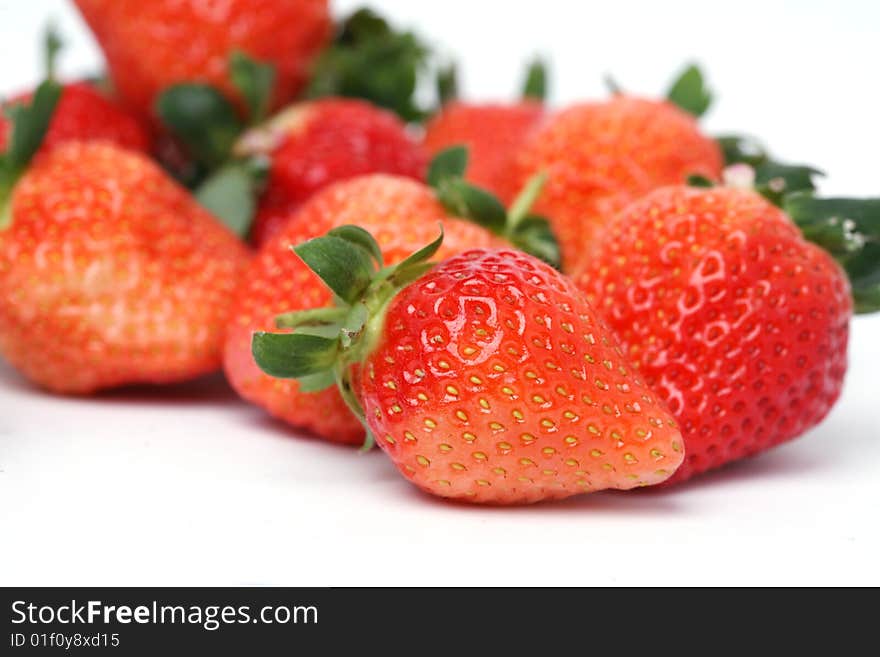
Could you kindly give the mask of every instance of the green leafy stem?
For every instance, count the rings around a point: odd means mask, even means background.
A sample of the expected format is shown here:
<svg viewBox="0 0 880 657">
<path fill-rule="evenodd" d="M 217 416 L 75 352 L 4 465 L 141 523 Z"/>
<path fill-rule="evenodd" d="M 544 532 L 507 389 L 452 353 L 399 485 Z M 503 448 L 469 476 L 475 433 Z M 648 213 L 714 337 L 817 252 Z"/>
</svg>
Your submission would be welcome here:
<svg viewBox="0 0 880 657">
<path fill-rule="evenodd" d="M 272 377 L 297 379 L 303 392 L 314 392 L 336 385 L 350 409 L 364 423 L 364 412 L 354 393 L 350 378 L 351 366 L 364 360 L 373 349 L 382 331 L 388 306 L 397 293 L 426 273 L 433 265 L 429 262 L 443 242 L 442 225 L 437 239 L 395 266 L 384 266 L 380 248 L 370 233 L 357 226 L 345 225 L 294 247 L 294 251 L 334 294 L 335 304 L 330 307 L 306 310 L 277 316 L 276 325 L 287 333 L 255 332 L 252 339 L 252 351 L 256 364 Z M 366 449 L 372 445 L 373 439 L 365 422 L 367 433 Z"/>
</svg>

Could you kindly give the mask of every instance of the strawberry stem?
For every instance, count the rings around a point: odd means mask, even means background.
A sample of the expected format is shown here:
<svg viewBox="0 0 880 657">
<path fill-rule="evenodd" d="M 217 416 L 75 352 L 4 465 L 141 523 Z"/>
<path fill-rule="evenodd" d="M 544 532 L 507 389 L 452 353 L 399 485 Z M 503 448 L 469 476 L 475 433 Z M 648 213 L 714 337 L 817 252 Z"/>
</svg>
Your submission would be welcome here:
<svg viewBox="0 0 880 657">
<path fill-rule="evenodd" d="M 557 269 L 561 267 L 561 255 L 558 242 L 547 219 L 530 213 L 532 205 L 536 202 L 546 182 L 546 174 L 540 173 L 529 179 L 508 211 L 495 195 L 465 180 L 464 176 L 468 161 L 468 152 L 465 146 L 453 146 L 438 153 L 430 164 L 427 182 L 435 189 L 438 199 L 451 214 L 472 221 L 506 240 L 519 249 L 541 259 Z"/>
<path fill-rule="evenodd" d="M 64 43 L 60 35 L 54 22 L 50 21 L 46 27 L 44 38 L 44 59 L 45 75 L 47 79 L 56 79 L 57 54 L 63 49 Z"/>
</svg>

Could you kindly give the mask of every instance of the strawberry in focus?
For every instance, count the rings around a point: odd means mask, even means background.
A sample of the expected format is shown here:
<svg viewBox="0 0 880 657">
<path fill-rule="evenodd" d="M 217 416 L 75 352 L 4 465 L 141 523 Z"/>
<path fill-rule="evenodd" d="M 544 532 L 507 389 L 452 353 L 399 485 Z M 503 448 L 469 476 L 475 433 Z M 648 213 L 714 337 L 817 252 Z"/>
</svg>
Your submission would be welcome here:
<svg viewBox="0 0 880 657">
<path fill-rule="evenodd" d="M 282 229 L 298 207 L 314 193 L 328 184 L 370 173 L 386 173 L 418 179 L 424 179 L 427 160 L 421 148 L 408 133 L 405 125 L 391 113 L 359 100 L 332 98 L 297 104 L 285 109 L 267 122 L 245 133 L 234 150 L 240 156 L 266 156 L 270 160 L 267 186 L 261 197 L 251 231 L 251 238 L 255 245 L 260 246 Z"/>
<path fill-rule="evenodd" d="M 661 482 L 670 476 L 684 458 L 680 433 L 664 405 L 644 386 L 625 359 L 611 332 L 570 280 L 536 258 L 508 249 L 473 249 L 433 266 L 425 262 L 439 248 L 442 237 L 394 267 L 370 271 L 371 257 L 383 264 L 364 231 L 348 225 L 295 248 L 299 257 L 321 272 L 322 279 L 341 301 L 322 318 L 306 313 L 285 318 L 298 329 L 292 334 L 255 333 L 252 351 L 261 367 L 277 376 L 314 377 L 331 374 L 325 384 L 334 382 L 403 475 L 427 493 L 478 503 L 505 504 L 530 503 L 609 488 L 627 489 Z"/>
<path fill-rule="evenodd" d="M 185 380 L 219 368 L 222 338 L 235 286 L 249 258 L 245 247 L 145 156 L 105 142 L 70 141 L 38 155 L 1 196 L 3 229 L 0 233 L 0 351 L 9 362 L 31 380 L 54 392 L 84 393 L 129 383 L 160 383 Z M 39 104 L 43 94 L 38 90 L 34 103 Z"/>
<path fill-rule="evenodd" d="M 852 291 L 860 311 L 880 309 L 877 281 L 877 236 L 858 232 L 877 225 L 880 202 L 814 198 L 809 194 L 793 195 L 786 203 L 787 214 L 753 191 L 729 188 L 697 189 L 680 186 L 660 189 L 627 207 L 596 236 L 594 258 L 576 281 L 618 334 L 626 354 L 648 384 L 666 401 L 682 428 L 688 459 L 670 481 L 682 481 L 707 470 L 762 451 L 796 437 L 821 422 L 839 396 L 846 371 L 848 328 L 853 308 Z M 806 234 L 830 245 L 850 275 L 852 288 L 844 270 L 826 250 L 804 238 L 799 224 Z"/>
<path fill-rule="evenodd" d="M 431 189 L 421 183 L 397 176 L 375 174 L 333 184 L 316 193 L 283 228 L 281 232 L 265 243 L 243 277 L 243 282 L 238 291 L 225 341 L 224 365 L 228 380 L 241 396 L 293 426 L 304 428 L 330 441 L 361 445 L 364 437 L 363 427 L 332 388 L 319 393 L 317 398 L 300 390 L 300 382 L 272 377 L 259 370 L 251 353 L 251 337 L 254 331 L 274 330 L 276 317 L 284 313 L 322 308 L 333 305 L 333 295 L 303 262 L 291 253 L 291 247 L 341 225 L 355 223 L 367 228 L 376 235 L 384 258 L 389 263 L 399 262 L 420 245 L 430 241 L 442 221 L 447 237 L 442 253 L 449 255 L 477 246 L 488 246 L 499 242 L 492 234 L 476 225 L 450 217 Z"/>
<path fill-rule="evenodd" d="M 122 2 L 118 0 L 76 0 L 76 4 L 103 49 L 114 85 L 127 107 L 144 117 L 152 115 L 154 101 L 160 92 L 177 82 L 198 82 L 212 85 L 223 91 L 229 98 L 240 102 L 242 98 L 230 81 L 227 71 L 227 61 L 232 51 L 242 51 L 257 59 L 271 63 L 275 67 L 276 75 L 271 106 L 278 107 L 293 99 L 305 84 L 311 62 L 330 37 L 331 23 L 326 0 L 230 0 L 208 3 L 192 0 L 152 0 L 148 2 Z"/>
</svg>

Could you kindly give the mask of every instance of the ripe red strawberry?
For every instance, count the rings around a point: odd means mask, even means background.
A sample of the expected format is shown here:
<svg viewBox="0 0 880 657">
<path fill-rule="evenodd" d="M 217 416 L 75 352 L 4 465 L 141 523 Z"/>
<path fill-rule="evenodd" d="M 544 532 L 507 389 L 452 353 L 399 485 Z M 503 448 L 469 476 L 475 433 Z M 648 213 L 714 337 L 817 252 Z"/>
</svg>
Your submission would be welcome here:
<svg viewBox="0 0 880 657">
<path fill-rule="evenodd" d="M 431 268 L 423 262 L 439 247 L 440 239 L 390 271 L 383 270 L 371 280 L 369 235 L 352 227 L 297 246 L 296 253 L 318 271 L 340 300 L 337 323 L 314 331 L 315 316 L 290 317 L 305 330 L 292 334 L 255 334 L 253 349 L 260 366 L 280 376 L 319 376 L 322 371 L 332 370 L 343 394 L 361 414 L 374 437 L 407 479 L 434 495 L 484 503 L 509 504 L 555 499 L 606 488 L 628 489 L 667 479 L 683 459 L 681 436 L 666 408 L 635 376 L 608 327 L 569 280 L 534 257 L 508 249 L 474 249 Z"/>
<path fill-rule="evenodd" d="M 0 353 L 27 377 L 52 391 L 85 394 L 101 388 L 137 382 L 160 383 L 187 379 L 219 368 L 223 332 L 235 285 L 249 258 L 244 246 L 145 156 L 105 142 L 70 141 L 39 155 L 10 189 L 0 189 L 4 231 L 0 232 Z"/>
<path fill-rule="evenodd" d="M 151 114 L 156 96 L 164 89 L 177 82 L 199 82 L 214 85 L 238 102 L 242 100 L 228 77 L 227 62 L 232 51 L 240 50 L 259 60 L 273 64 L 276 71 L 273 106 L 277 107 L 290 100 L 303 88 L 311 61 L 330 36 L 331 24 L 326 0 L 225 0 L 221 2 L 203 2 L 199 0 L 151 0 L 147 2 L 121 2 L 117 0 L 76 0 L 77 5 L 103 49 L 115 87 L 129 107 L 143 115 Z"/>
<path fill-rule="evenodd" d="M 292 246 L 343 224 L 357 223 L 375 232 L 386 262 L 399 262 L 418 246 L 427 242 L 436 234 L 438 224 L 442 222 L 448 235 L 443 251 L 447 256 L 478 245 L 487 246 L 498 242 L 488 231 L 461 220 L 451 219 L 428 186 L 402 177 L 374 174 L 330 185 L 314 195 L 280 233 L 264 244 L 246 272 L 235 303 L 225 342 L 224 365 L 228 379 L 241 396 L 294 426 L 304 428 L 331 441 L 354 444 L 362 444 L 364 433 L 361 424 L 349 411 L 335 389 L 322 391 L 319 399 L 301 392 L 299 382 L 272 377 L 258 370 L 251 354 L 251 337 L 254 331 L 274 330 L 276 316 L 286 312 L 322 308 L 332 304 L 332 295 L 309 268 L 289 251 Z"/>
<path fill-rule="evenodd" d="M 689 175 L 699 175 L 715 180 L 719 177 L 722 165 L 721 151 L 715 141 L 701 134 L 694 118 L 670 103 L 618 95 L 605 102 L 575 105 L 560 112 L 532 135 L 517 156 L 515 182 L 519 183 L 536 172 L 545 171 L 549 181 L 534 210 L 549 218 L 562 246 L 564 270 L 574 273 L 579 269 L 590 244 L 607 219 L 632 201 L 657 187 L 685 182 Z"/>
<path fill-rule="evenodd" d="M 671 187 L 658 190 L 627 207 L 596 238 L 593 261 L 576 281 L 618 334 L 625 351 L 647 383 L 666 401 L 681 426 L 688 460 L 670 481 L 681 481 L 704 471 L 759 452 L 796 437 L 822 420 L 839 396 L 846 367 L 848 326 L 853 306 L 850 286 L 843 270 L 825 250 L 806 240 L 791 218 L 750 190 Z M 809 234 L 835 245 L 851 276 L 859 309 L 880 309 L 876 278 L 878 247 L 875 236 L 867 239 L 860 229 L 870 227 L 864 208 L 880 216 L 880 201 L 823 200 L 804 195 L 791 197 L 785 206 Z"/>
<path fill-rule="evenodd" d="M 128 149 L 144 152 L 150 151 L 150 138 L 144 127 L 133 117 L 105 96 L 91 84 L 80 82 L 64 85 L 50 124 L 42 143 L 42 149 L 50 149 L 60 143 L 73 140 L 108 140 Z M 0 152 L 5 151 L 12 126 L 11 120 L 0 113 Z M 6 104 L 7 108 L 32 101 L 33 93 L 16 96 Z"/>
<path fill-rule="evenodd" d="M 267 187 L 262 197 L 251 232 L 252 241 L 259 246 L 280 230 L 296 208 L 318 190 L 331 183 L 366 174 L 382 172 L 419 179 L 424 179 L 427 161 L 420 147 L 409 135 L 404 124 L 392 114 L 363 101 L 346 99 L 325 99 L 292 105 L 266 123 L 245 134 L 235 149 L 240 156 L 267 155 L 271 161 Z"/>
</svg>

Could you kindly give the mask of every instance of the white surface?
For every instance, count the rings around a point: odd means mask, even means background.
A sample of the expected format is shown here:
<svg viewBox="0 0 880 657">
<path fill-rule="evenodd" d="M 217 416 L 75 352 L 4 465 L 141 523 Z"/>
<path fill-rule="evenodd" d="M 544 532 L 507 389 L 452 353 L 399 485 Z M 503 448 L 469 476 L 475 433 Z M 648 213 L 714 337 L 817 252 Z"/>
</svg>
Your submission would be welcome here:
<svg viewBox="0 0 880 657">
<path fill-rule="evenodd" d="M 448 505 L 425 497 L 402 480 L 379 451 L 365 455 L 299 437 L 237 400 L 219 377 L 165 390 L 127 390 L 89 399 L 55 398 L 36 391 L 4 367 L 0 374 L 0 584 L 252 584 L 329 585 L 354 584 L 880 584 L 880 422 L 877 415 L 880 316 L 854 321 L 850 370 L 843 398 L 823 425 L 798 440 L 761 457 L 675 489 L 634 494 L 603 493 L 531 508 L 489 509 Z M 880 4 L 873 2 L 741 2 L 727 5 L 722 19 L 703 2 L 517 3 L 451 1 L 439 4 L 401 0 L 371 3 L 392 12 L 457 53 L 467 71 L 465 89 L 483 97 L 503 97 L 518 86 L 523 49 L 544 51 L 554 59 L 557 101 L 602 94 L 600 76 L 611 69 L 627 88 L 655 94 L 684 59 L 697 57 L 705 63 L 720 97 L 708 124 L 712 130 L 745 129 L 766 137 L 782 156 L 818 163 L 829 171 L 825 192 L 877 195 L 880 99 L 875 68 L 880 58 Z M 98 52 L 65 2 L 0 0 L 0 91 L 12 91 L 35 81 L 39 67 L 34 40 L 46 16 L 55 15 L 71 44 L 62 70 L 72 74 L 97 69 Z M 336 2 L 341 10 L 359 3 Z"/>
</svg>

